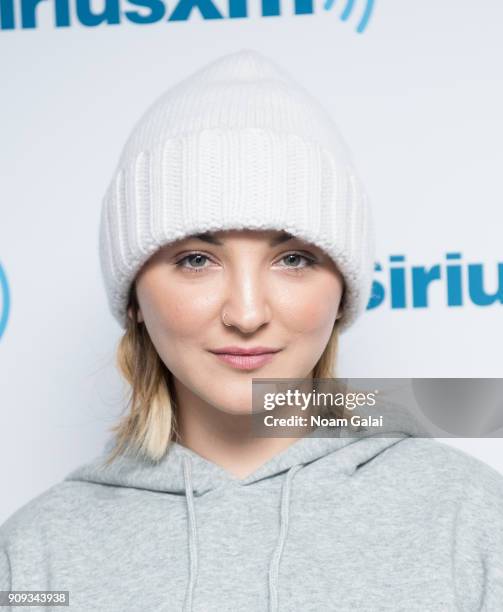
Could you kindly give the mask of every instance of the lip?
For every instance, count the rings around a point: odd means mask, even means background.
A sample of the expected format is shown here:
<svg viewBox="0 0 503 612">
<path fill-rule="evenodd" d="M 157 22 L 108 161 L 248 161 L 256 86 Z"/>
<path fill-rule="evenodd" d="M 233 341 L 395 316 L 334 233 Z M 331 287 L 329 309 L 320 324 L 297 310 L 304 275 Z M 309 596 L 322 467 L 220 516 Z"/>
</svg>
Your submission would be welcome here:
<svg viewBox="0 0 503 612">
<path fill-rule="evenodd" d="M 271 348 L 273 347 L 258 346 L 249 348 L 245 348 L 237 346 L 228 346 L 217 349 L 210 350 L 210 352 L 217 354 L 242 355 L 258 355 L 268 353 L 275 353 L 282 349 Z"/>
<path fill-rule="evenodd" d="M 235 368 L 243 370 L 251 370 L 262 366 L 269 362 L 273 359 L 275 354 L 281 350 L 268 347 L 255 347 L 248 349 L 234 346 L 230 346 L 210 351 L 218 357 L 223 362 Z"/>
</svg>

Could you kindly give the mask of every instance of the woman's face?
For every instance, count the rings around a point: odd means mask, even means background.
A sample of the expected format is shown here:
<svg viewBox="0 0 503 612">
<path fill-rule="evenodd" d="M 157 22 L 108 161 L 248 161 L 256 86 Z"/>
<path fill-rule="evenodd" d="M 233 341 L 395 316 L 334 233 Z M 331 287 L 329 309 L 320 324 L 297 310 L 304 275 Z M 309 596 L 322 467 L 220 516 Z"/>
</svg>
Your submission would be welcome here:
<svg viewBox="0 0 503 612">
<path fill-rule="evenodd" d="M 136 278 L 136 289 L 139 306 L 138 321 L 144 321 L 151 339 L 161 359 L 175 377 L 175 386 L 183 385 L 184 395 L 193 394 L 210 405 L 230 414 L 251 412 L 251 378 L 308 378 L 325 349 L 337 318 L 343 291 L 343 278 L 331 259 L 317 247 L 280 231 L 230 230 L 192 236 L 163 247 L 148 260 Z M 250 349 L 261 347 L 278 352 L 265 357 L 248 357 L 217 356 L 214 352 L 227 347 Z"/>
</svg>

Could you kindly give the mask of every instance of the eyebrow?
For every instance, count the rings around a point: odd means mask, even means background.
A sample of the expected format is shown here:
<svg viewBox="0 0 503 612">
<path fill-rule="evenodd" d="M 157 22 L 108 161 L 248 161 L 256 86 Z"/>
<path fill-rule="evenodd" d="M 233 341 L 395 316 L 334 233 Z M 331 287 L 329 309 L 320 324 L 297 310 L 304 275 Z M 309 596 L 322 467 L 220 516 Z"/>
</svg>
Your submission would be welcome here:
<svg viewBox="0 0 503 612">
<path fill-rule="evenodd" d="M 201 240 L 215 245 L 221 246 L 224 244 L 216 238 L 212 233 L 202 233 L 200 234 L 195 234 L 194 237 Z M 272 247 L 277 245 L 290 240 L 294 238 L 290 233 L 282 232 L 279 236 L 275 236 L 268 244 Z"/>
</svg>

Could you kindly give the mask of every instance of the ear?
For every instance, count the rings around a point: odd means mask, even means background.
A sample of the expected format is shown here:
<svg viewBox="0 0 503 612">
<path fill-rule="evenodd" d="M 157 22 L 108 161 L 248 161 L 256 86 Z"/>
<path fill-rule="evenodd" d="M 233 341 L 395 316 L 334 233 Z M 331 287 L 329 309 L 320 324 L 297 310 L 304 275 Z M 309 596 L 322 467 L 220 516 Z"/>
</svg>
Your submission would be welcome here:
<svg viewBox="0 0 503 612">
<path fill-rule="evenodd" d="M 141 309 L 138 309 L 138 315 L 137 322 L 143 322 L 143 316 L 141 312 Z M 128 316 L 130 319 L 134 319 L 133 318 L 132 308 L 130 306 L 127 311 Z"/>
</svg>

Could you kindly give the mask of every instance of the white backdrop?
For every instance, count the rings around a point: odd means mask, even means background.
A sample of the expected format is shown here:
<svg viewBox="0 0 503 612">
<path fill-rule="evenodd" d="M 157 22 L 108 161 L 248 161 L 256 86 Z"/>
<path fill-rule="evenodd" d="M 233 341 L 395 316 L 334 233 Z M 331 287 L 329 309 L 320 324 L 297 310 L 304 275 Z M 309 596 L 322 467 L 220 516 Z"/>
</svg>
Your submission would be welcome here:
<svg viewBox="0 0 503 612">
<path fill-rule="evenodd" d="M 0 417 L 0 523 L 20 506 L 64 477 L 73 468 L 99 453 L 124 403 L 126 389 L 113 363 L 120 330 L 108 311 L 98 263 L 98 224 L 101 200 L 123 144 L 135 121 L 161 92 L 208 61 L 241 48 L 254 48 L 274 58 L 327 106 L 349 144 L 374 206 L 380 271 L 375 272 L 385 298 L 342 337 L 339 375 L 351 377 L 503 377 L 501 342 L 503 330 L 503 184 L 501 180 L 503 129 L 502 35 L 503 5 L 497 0 L 377 1 L 363 33 L 355 31 L 368 0 L 357 0 L 347 21 L 340 18 L 349 1 L 336 2 L 329 12 L 317 5 L 313 14 L 296 15 L 284 0 L 280 17 L 261 17 L 259 2 L 249 3 L 249 18 L 204 20 L 196 7 L 187 21 L 135 25 L 125 20 L 117 25 L 54 27 L 53 0 L 40 4 L 36 29 L 0 29 L 2 90 L 0 98 L 0 264 L 8 282 L 10 306 L 0 343 L 1 408 Z M 492 305 L 475 305 L 464 284 L 462 306 L 447 305 L 446 253 L 461 253 L 461 273 L 465 282 L 469 264 L 481 264 L 487 291 L 496 295 Z M 411 267 L 440 265 L 441 278 L 432 285 L 427 308 L 412 307 Z M 503 453 L 500 439 L 451 440 L 447 441 L 503 471 Z M 389 272 L 389 256 L 405 256 L 406 308 L 391 308 Z M 5 319 L 8 303 L 4 286 L 0 303 Z M 219 1 L 223 14 L 229 9 Z"/>
</svg>

